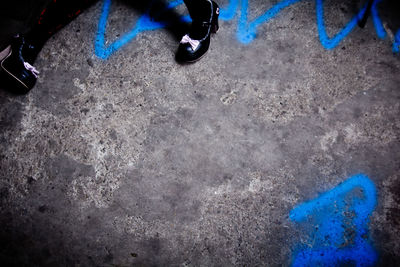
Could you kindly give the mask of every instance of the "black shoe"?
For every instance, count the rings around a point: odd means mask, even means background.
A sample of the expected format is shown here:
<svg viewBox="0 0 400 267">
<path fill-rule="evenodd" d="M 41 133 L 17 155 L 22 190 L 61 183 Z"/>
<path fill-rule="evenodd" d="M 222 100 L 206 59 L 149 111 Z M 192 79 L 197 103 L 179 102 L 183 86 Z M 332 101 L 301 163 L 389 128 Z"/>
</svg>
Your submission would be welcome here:
<svg viewBox="0 0 400 267">
<path fill-rule="evenodd" d="M 4 78 L 5 85 L 8 90 L 15 93 L 21 93 L 23 94 L 29 92 L 34 86 L 36 82 L 39 72 L 31 65 L 36 57 L 37 54 L 33 48 L 28 45 L 25 41 L 23 37 L 19 36 L 14 39 L 9 52 L 4 59 L 0 60 L 0 66 L 2 73 L 2 81 Z M 25 59 L 29 57 L 29 61 Z"/>
<path fill-rule="evenodd" d="M 193 21 L 192 23 L 190 32 L 183 37 L 178 48 L 178 51 L 176 55 L 177 62 L 188 62 L 186 63 L 194 62 L 198 60 L 205 55 L 209 48 L 210 42 L 210 37 L 211 33 L 216 33 L 219 28 L 218 22 L 219 12 L 219 6 L 212 0 L 211 10 L 211 16 L 208 21 Z"/>
</svg>

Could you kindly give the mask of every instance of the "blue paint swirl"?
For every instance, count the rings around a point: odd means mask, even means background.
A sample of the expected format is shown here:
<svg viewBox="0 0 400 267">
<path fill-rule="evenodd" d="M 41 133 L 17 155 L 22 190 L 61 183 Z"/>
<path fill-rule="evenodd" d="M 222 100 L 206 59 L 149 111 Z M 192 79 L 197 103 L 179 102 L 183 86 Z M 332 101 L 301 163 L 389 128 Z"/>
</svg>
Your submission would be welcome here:
<svg viewBox="0 0 400 267">
<path fill-rule="evenodd" d="M 375 186 L 371 180 L 363 174 L 359 174 L 352 177 L 342 183 L 333 189 L 321 195 L 317 198 L 299 205 L 290 212 L 289 218 L 300 225 L 308 237 L 305 242 L 300 243 L 295 250 L 292 266 L 336 266 L 342 263 L 351 263 L 357 266 L 373 266 L 377 259 L 377 255 L 369 240 L 368 231 L 369 219 L 376 205 L 376 191 Z"/>
<path fill-rule="evenodd" d="M 104 2 L 98 26 L 97 36 L 95 42 L 95 54 L 102 59 L 106 59 L 112 54 L 123 46 L 129 42 L 141 32 L 159 29 L 164 27 L 167 25 L 164 23 L 155 21 L 151 19 L 149 13 L 147 12 L 140 17 L 132 29 L 128 32 L 123 35 L 118 39 L 106 48 L 105 39 L 105 33 L 111 4 L 111 0 L 104 0 Z M 178 0 L 169 4 L 167 8 L 173 8 L 178 5 L 183 3 L 183 0 Z"/>
<path fill-rule="evenodd" d="M 302 1 L 300 0 L 284 0 L 278 3 L 268 10 L 262 15 L 257 18 L 252 22 L 248 22 L 247 14 L 248 6 L 248 0 L 242 0 L 241 11 L 241 15 L 239 21 L 237 36 L 238 40 L 243 43 L 247 44 L 254 40 L 256 36 L 257 27 L 264 23 L 269 21 L 276 16 L 285 8 L 293 4 Z"/>
<path fill-rule="evenodd" d="M 251 21 L 248 17 L 249 4 L 248 0 L 230 0 L 229 4 L 225 7 L 221 8 L 220 20 L 232 20 L 240 12 L 238 23 L 236 36 L 239 42 L 246 44 L 250 43 L 257 37 L 257 28 L 263 24 L 270 21 L 286 8 L 299 2 L 308 0 L 282 0 L 267 10 L 260 16 Z M 105 41 L 105 35 L 110 8 L 112 0 L 104 0 L 95 41 L 95 54 L 102 59 L 106 59 L 137 36 L 141 32 L 154 30 L 166 27 L 168 23 L 154 21 L 149 14 L 150 7 L 137 21 L 131 30 L 124 34 L 114 42 L 107 47 Z M 365 12 L 366 8 L 364 7 L 336 34 L 331 39 L 328 35 L 325 26 L 323 4 L 323 0 L 315 0 L 316 10 L 316 17 L 319 39 L 323 47 L 329 50 L 334 48 L 345 38 L 349 35 Z M 377 10 L 377 5 L 384 0 L 374 0 L 371 10 L 371 14 L 376 32 L 379 38 L 385 38 L 386 34 Z M 183 0 L 177 0 L 170 2 L 165 9 L 171 9 L 183 4 Z M 183 22 L 191 22 L 190 17 L 188 15 L 180 17 Z"/>
<path fill-rule="evenodd" d="M 400 51 L 400 28 L 395 35 L 395 40 L 393 44 L 393 48 L 392 49 L 393 53 L 399 53 Z"/>
</svg>

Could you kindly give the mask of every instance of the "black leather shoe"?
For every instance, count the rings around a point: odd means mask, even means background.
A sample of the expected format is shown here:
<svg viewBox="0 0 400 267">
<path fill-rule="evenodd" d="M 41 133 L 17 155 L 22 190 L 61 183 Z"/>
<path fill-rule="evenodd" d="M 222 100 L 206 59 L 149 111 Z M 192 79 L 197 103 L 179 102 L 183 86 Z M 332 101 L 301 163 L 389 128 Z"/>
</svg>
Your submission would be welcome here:
<svg viewBox="0 0 400 267">
<path fill-rule="evenodd" d="M 29 92 L 33 88 L 35 84 L 39 73 L 31 64 L 36 57 L 37 54 L 34 49 L 25 42 L 24 38 L 20 36 L 15 38 L 12 45 L 10 50 L 6 56 L 0 62 L 0 67 L 2 72 L 1 76 L 5 83 L 5 88 L 12 92 L 17 93 L 23 94 Z M 24 58 L 29 58 L 30 63 Z"/>
<path fill-rule="evenodd" d="M 194 62 L 198 60 L 203 57 L 209 48 L 210 42 L 210 37 L 211 33 L 216 33 L 219 28 L 218 22 L 219 12 L 219 7 L 214 1 L 210 1 L 212 2 L 211 8 L 212 8 L 211 16 L 208 21 L 193 21 L 191 27 L 190 32 L 184 36 L 180 42 L 176 56 L 176 61 L 184 63 L 189 63 Z"/>
</svg>

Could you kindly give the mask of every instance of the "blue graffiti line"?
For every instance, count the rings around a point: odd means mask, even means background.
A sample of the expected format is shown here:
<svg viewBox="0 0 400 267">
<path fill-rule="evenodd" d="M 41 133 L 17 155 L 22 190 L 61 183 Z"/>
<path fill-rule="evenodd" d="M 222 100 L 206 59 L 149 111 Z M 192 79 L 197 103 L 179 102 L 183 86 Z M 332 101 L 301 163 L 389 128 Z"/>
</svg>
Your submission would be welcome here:
<svg viewBox="0 0 400 267">
<path fill-rule="evenodd" d="M 284 0 L 278 3 L 268 10 L 262 15 L 249 23 L 247 18 L 248 0 L 241 0 L 242 2 L 241 15 L 238 28 L 237 37 L 240 42 L 247 44 L 255 39 L 258 26 L 269 21 L 285 8 L 304 0 Z M 354 28 L 359 20 L 364 14 L 366 9 L 365 5 L 336 35 L 332 38 L 329 38 L 326 30 L 324 21 L 323 0 L 316 0 L 316 12 L 318 32 L 321 44 L 327 49 L 332 49 L 338 45 Z M 380 38 L 384 38 L 386 33 L 383 27 L 382 21 L 380 19 L 377 10 L 377 4 L 383 0 L 374 0 L 371 10 L 372 15 L 377 34 Z"/>
<path fill-rule="evenodd" d="M 377 261 L 377 254 L 369 241 L 368 232 L 369 217 L 375 208 L 376 204 L 376 190 L 372 181 L 366 175 L 361 174 L 351 177 L 333 189 L 323 194 L 317 198 L 299 205 L 292 210 L 289 216 L 291 220 L 297 223 L 301 223 L 308 236 L 307 240 L 296 247 L 292 264 L 294 266 L 336 266 L 341 263 L 352 263 L 358 266 L 371 266 Z"/>
<path fill-rule="evenodd" d="M 374 0 L 374 1 L 371 8 L 371 12 L 373 21 L 378 37 L 382 39 L 386 37 L 386 32 L 383 26 L 383 24 L 378 14 L 377 5 L 383 1 L 384 0 Z"/>
<path fill-rule="evenodd" d="M 151 19 L 149 13 L 151 6 L 148 9 L 142 16 L 141 15 L 133 28 L 107 47 L 106 45 L 105 38 L 106 29 L 111 5 L 111 0 L 104 0 L 101 14 L 98 25 L 98 28 L 95 41 L 95 53 L 99 58 L 106 59 L 123 46 L 128 43 L 140 33 L 144 31 L 154 30 L 166 27 L 168 23 L 162 22 L 158 22 Z M 233 18 L 237 7 L 237 0 L 233 0 L 235 1 L 231 1 L 227 8 L 221 10 L 220 17 L 223 20 L 229 20 Z M 166 9 L 171 9 L 183 4 L 183 0 L 177 0 L 169 3 Z M 180 18 L 184 22 L 191 22 L 190 16 L 187 15 Z"/>
<path fill-rule="evenodd" d="M 111 0 L 105 0 L 103 6 L 98 26 L 97 36 L 95 42 L 95 54 L 99 57 L 103 59 L 107 59 L 110 55 L 132 40 L 138 33 L 148 30 L 153 30 L 161 28 L 165 26 L 163 23 L 152 21 L 147 11 L 143 16 L 141 16 L 135 25 L 130 31 L 126 33 L 120 38 L 107 47 L 105 43 L 105 33 L 111 4 Z M 174 7 L 174 2 L 169 5 L 170 9 Z M 181 0 L 176 2 L 182 2 Z"/>
<path fill-rule="evenodd" d="M 248 44 L 256 38 L 257 34 L 257 28 L 261 25 L 268 22 L 279 14 L 283 10 L 288 7 L 303 0 L 282 0 L 267 10 L 265 13 L 251 21 L 248 18 L 249 5 L 248 0 L 230 0 L 229 4 L 225 7 L 221 9 L 220 20 L 232 20 L 236 15 L 240 11 L 236 36 L 239 42 L 244 44 Z M 105 41 L 105 34 L 112 0 L 104 0 L 95 41 L 95 54 L 102 59 L 106 59 L 112 54 L 123 46 L 128 43 L 140 33 L 144 31 L 154 30 L 166 27 L 168 23 L 154 21 L 149 14 L 151 7 L 151 3 L 147 12 L 140 16 L 133 28 L 107 47 Z M 325 26 L 323 4 L 323 0 L 315 0 L 316 8 L 317 28 L 320 41 L 324 48 L 329 49 L 333 49 L 352 31 L 357 24 L 357 21 L 362 17 L 365 12 L 366 8 L 364 7 L 336 34 L 331 39 L 328 35 Z M 377 5 L 383 0 L 374 0 L 371 10 L 371 14 L 378 38 L 384 38 L 386 34 L 377 10 Z M 171 9 L 183 4 L 183 0 L 176 0 L 171 2 L 167 5 L 166 10 Z M 190 17 L 188 15 L 180 17 L 183 22 L 191 22 Z"/>
<path fill-rule="evenodd" d="M 332 38 L 329 38 L 325 28 L 323 14 L 324 14 L 323 9 L 323 5 L 322 0 L 316 0 L 317 25 L 318 29 L 319 36 L 321 44 L 327 49 L 332 49 L 338 45 L 340 41 L 344 39 L 353 29 L 357 24 L 359 20 L 359 18 L 361 18 L 365 12 L 365 7 L 356 15 L 351 19 L 349 23 Z"/>
<path fill-rule="evenodd" d="M 247 13 L 248 7 L 248 0 L 242 0 L 241 11 L 241 15 L 239 21 L 237 36 L 238 40 L 245 44 L 249 43 L 255 39 L 257 27 L 262 24 L 267 22 L 276 16 L 280 11 L 289 6 L 303 0 L 284 0 L 278 3 L 271 8 L 262 15 L 253 21 L 248 23 Z"/>
<path fill-rule="evenodd" d="M 395 40 L 393 44 L 393 48 L 392 49 L 394 53 L 399 53 L 400 51 L 400 28 L 395 35 Z"/>
</svg>

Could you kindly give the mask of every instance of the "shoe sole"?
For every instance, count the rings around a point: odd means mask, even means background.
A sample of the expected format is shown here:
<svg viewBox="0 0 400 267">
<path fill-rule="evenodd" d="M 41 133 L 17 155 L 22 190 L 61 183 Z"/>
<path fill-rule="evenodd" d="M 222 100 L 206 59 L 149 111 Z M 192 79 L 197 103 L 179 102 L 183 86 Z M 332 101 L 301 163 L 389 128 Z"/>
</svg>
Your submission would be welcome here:
<svg viewBox="0 0 400 267">
<path fill-rule="evenodd" d="M 203 55 L 198 58 L 194 60 L 190 60 L 179 62 L 181 64 L 189 64 L 194 63 L 200 60 L 207 54 L 209 49 L 203 54 Z"/>
<path fill-rule="evenodd" d="M 9 54 L 11 50 L 11 45 L 9 45 L 9 46 L 5 48 L 5 49 L 0 52 L 0 61 L 4 60 Z"/>
<path fill-rule="evenodd" d="M 12 52 L 12 50 L 10 50 L 8 55 L 2 60 L 1 61 L 1 69 L 3 70 L 11 76 L 21 84 L 27 89 L 29 90 L 29 88 L 24 82 L 19 79 L 5 68 L 3 64 L 5 60 L 11 56 Z"/>
</svg>

